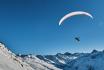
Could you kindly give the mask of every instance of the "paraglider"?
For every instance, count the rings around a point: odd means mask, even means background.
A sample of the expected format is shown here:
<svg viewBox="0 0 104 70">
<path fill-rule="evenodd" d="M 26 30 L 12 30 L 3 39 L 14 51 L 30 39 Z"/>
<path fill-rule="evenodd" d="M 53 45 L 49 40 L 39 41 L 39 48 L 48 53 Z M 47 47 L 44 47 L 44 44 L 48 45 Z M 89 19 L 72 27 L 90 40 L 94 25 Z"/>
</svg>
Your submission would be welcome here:
<svg viewBox="0 0 104 70">
<path fill-rule="evenodd" d="M 75 37 L 75 40 L 78 42 L 80 42 L 80 37 Z"/>
<path fill-rule="evenodd" d="M 71 17 L 79 15 L 84 15 L 90 17 L 92 20 L 93 18 L 93 17 L 90 13 L 82 11 L 74 11 L 76 12 L 72 12 L 67 14 L 61 18 L 59 22 L 59 26 L 62 25 L 62 24 L 65 20 L 69 18 L 70 20 L 70 16 Z M 80 37 L 75 37 L 75 40 L 78 42 L 80 42 Z"/>
</svg>

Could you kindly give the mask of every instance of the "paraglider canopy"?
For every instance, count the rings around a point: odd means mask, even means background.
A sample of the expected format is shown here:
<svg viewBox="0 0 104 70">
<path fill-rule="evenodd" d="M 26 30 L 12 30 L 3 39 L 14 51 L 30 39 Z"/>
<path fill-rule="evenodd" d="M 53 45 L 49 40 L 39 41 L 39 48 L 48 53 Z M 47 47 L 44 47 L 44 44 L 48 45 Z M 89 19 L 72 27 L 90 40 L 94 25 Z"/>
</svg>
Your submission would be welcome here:
<svg viewBox="0 0 104 70">
<path fill-rule="evenodd" d="M 73 16 L 79 15 L 83 15 L 88 16 L 93 19 L 93 17 L 90 13 L 82 11 L 74 11 L 76 12 L 72 12 L 67 14 L 63 17 L 61 19 L 59 22 L 59 26 L 67 19 Z"/>
</svg>

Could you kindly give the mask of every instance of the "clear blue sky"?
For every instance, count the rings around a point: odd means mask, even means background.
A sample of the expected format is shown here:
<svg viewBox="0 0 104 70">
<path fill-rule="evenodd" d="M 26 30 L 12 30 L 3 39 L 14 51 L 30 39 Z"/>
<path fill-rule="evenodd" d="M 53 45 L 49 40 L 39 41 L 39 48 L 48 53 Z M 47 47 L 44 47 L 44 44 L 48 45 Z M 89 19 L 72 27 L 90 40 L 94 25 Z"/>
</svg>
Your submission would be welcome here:
<svg viewBox="0 0 104 70">
<path fill-rule="evenodd" d="M 104 7 L 104 1 L 102 0 L 98 1 L 100 0 L 0 0 L 0 41 L 5 43 L 7 47 L 11 49 L 13 52 L 18 53 L 26 54 L 30 53 L 35 54 L 54 54 L 58 52 L 82 52 L 88 52 L 92 50 L 92 49 L 96 49 L 100 50 L 104 49 L 104 10 L 103 5 Z M 62 26 L 59 26 L 58 23 L 61 18 L 66 14 L 73 11 L 79 11 L 79 10 L 88 12 L 92 14 L 94 18 L 94 20 L 93 20 L 86 16 L 77 16 L 73 17 L 69 20 L 66 20 Z M 80 36 L 81 41 L 80 44 L 79 44 L 74 41 L 74 37 L 77 37 L 75 36 Z"/>
</svg>

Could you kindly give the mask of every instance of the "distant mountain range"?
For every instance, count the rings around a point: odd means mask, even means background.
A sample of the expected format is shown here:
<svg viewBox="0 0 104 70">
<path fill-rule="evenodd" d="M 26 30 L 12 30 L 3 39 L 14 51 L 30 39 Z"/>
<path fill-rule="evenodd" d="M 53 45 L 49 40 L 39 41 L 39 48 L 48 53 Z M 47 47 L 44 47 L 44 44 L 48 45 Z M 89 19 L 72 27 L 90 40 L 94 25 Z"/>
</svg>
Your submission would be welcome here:
<svg viewBox="0 0 104 70">
<path fill-rule="evenodd" d="M 28 55 L 16 54 L 12 53 L 9 49 L 6 48 L 4 44 L 0 43 L 0 70 L 104 70 L 104 51 L 100 51 L 94 50 L 90 53 L 72 53 L 74 54 L 67 52 L 63 54 L 61 53 L 57 53 L 56 55 L 34 55 L 30 54 Z"/>
</svg>

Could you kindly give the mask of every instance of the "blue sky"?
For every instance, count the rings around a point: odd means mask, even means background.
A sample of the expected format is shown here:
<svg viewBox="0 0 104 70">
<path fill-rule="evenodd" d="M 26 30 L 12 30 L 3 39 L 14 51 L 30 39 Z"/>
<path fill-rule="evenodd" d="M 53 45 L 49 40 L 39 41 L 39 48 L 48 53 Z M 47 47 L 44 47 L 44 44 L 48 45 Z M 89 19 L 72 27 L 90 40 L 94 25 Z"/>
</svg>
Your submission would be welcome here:
<svg viewBox="0 0 104 70">
<path fill-rule="evenodd" d="M 64 52 L 89 52 L 93 49 L 103 50 L 104 48 L 104 14 L 104 10 L 103 5 L 104 7 L 104 2 L 103 0 L 97 1 L 99 0 L 0 0 L 0 41 L 5 43 L 7 47 L 16 53 L 29 54 L 29 53 L 36 54 L 54 54 L 59 52 L 63 53 Z M 59 26 L 58 23 L 61 18 L 66 14 L 73 11 L 81 11 L 79 10 L 88 12 L 92 14 L 94 18 L 93 20 L 86 16 L 76 16 L 66 20 L 62 26 Z M 75 36 L 79 36 L 81 40 L 81 41 L 79 44 L 75 42 L 74 37 L 77 37 Z"/>
</svg>

